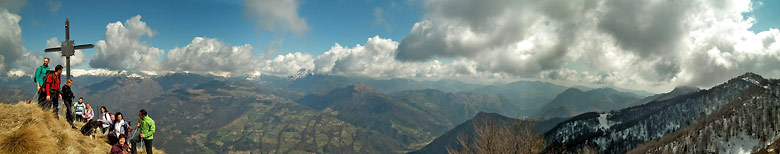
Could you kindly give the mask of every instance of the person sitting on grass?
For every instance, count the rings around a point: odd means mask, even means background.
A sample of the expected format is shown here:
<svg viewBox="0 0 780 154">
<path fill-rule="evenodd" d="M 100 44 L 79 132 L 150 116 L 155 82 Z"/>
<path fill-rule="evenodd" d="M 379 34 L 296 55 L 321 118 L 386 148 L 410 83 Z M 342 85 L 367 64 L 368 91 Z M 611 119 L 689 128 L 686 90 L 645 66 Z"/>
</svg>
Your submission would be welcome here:
<svg viewBox="0 0 780 154">
<path fill-rule="evenodd" d="M 126 154 L 130 153 L 130 149 L 128 145 L 126 143 L 125 145 L 126 135 L 120 135 L 117 143 L 114 144 L 111 149 L 110 154 Z"/>
<path fill-rule="evenodd" d="M 94 113 L 89 102 L 87 102 L 86 105 L 86 107 L 82 113 L 83 120 L 84 118 L 86 122 L 91 122 L 94 117 Z"/>
<path fill-rule="evenodd" d="M 110 133 L 111 132 L 108 136 L 110 145 L 111 144 L 113 144 L 118 141 L 120 135 L 121 136 L 122 135 L 127 136 L 130 131 L 130 124 L 123 120 L 123 116 L 121 112 L 117 112 L 115 115 L 115 119 L 110 129 Z"/>
<path fill-rule="evenodd" d="M 76 116 L 76 121 L 84 122 L 83 117 L 83 113 L 85 106 L 83 102 L 83 97 L 81 97 L 78 99 L 78 103 L 77 103 L 73 105 L 74 109 L 74 113 Z"/>
<path fill-rule="evenodd" d="M 101 106 L 100 110 L 101 112 L 101 117 L 96 121 L 100 121 L 102 124 L 102 125 L 101 129 L 103 134 L 105 134 L 109 127 L 112 125 L 113 121 L 112 115 L 109 112 L 105 106 Z"/>
</svg>

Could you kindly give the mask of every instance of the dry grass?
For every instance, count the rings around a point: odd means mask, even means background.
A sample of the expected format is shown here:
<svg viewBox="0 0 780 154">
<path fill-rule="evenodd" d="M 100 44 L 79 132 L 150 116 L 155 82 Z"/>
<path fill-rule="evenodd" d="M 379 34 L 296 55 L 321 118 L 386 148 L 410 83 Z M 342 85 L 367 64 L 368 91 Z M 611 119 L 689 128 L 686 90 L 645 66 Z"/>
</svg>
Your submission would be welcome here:
<svg viewBox="0 0 780 154">
<path fill-rule="evenodd" d="M 27 153 L 31 154 L 48 153 L 64 153 L 68 154 L 87 153 L 109 153 L 111 147 L 106 141 L 105 136 L 99 134 L 97 139 L 90 139 L 90 137 L 82 135 L 78 130 L 72 128 L 65 120 L 64 116 L 60 115 L 59 119 L 55 118 L 51 111 L 45 111 L 40 108 L 34 103 L 29 104 L 22 102 L 13 105 L 0 103 L 0 134 L 0 153 L 18 153 L 22 154 Z M 73 123 L 78 127 L 83 126 L 83 123 Z M 164 152 L 155 149 L 155 153 L 159 153 L 164 154 Z"/>
</svg>

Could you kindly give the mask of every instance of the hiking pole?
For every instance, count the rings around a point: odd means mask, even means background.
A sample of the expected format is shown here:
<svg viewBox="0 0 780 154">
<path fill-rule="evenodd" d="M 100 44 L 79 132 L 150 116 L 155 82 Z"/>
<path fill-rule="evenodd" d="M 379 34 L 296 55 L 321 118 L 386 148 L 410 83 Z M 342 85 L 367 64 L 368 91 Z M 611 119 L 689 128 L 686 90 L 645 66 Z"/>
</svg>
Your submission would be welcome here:
<svg viewBox="0 0 780 154">
<path fill-rule="evenodd" d="M 38 103 L 38 100 L 37 99 L 40 93 L 38 92 L 40 91 L 36 91 L 33 95 L 33 98 L 29 99 L 31 100 L 26 102 L 27 104 L 31 104 L 31 102 L 36 101 L 34 102 Z"/>
<path fill-rule="evenodd" d="M 135 128 L 137 129 L 130 129 L 132 133 L 133 131 L 133 136 L 132 134 L 129 138 L 128 136 L 129 140 L 125 140 L 132 143 L 133 142 L 132 139 L 139 134 L 137 133 L 141 131 L 138 130 L 138 127 Z M 133 146 L 133 144 L 129 144 L 128 146 Z M 130 122 L 128 122 L 128 125 L 130 125 Z"/>
</svg>

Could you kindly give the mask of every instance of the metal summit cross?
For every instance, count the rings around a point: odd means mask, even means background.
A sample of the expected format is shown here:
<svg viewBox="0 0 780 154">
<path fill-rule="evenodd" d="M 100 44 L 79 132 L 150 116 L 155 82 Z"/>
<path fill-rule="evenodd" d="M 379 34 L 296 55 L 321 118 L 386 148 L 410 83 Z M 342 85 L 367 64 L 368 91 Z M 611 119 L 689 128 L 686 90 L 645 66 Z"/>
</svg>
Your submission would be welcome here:
<svg viewBox="0 0 780 154">
<path fill-rule="evenodd" d="M 87 49 L 92 48 L 95 46 L 93 44 L 89 44 L 79 45 L 74 46 L 74 41 L 69 39 L 69 21 L 66 17 L 65 26 L 65 32 L 66 40 L 61 43 L 61 47 L 53 48 L 48 48 L 43 51 L 46 52 L 56 52 L 61 51 L 62 55 L 62 56 L 66 57 L 66 75 L 67 79 L 70 79 L 70 57 L 74 55 L 75 54 L 75 50 L 80 49 Z"/>
</svg>

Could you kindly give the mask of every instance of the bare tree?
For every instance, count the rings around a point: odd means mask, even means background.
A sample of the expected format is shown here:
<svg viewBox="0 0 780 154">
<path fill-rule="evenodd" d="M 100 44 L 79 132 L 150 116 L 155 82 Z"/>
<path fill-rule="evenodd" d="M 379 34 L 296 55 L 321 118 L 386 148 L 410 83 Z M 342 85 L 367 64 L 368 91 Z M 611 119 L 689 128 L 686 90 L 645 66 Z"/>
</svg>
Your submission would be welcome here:
<svg viewBox="0 0 780 154">
<path fill-rule="evenodd" d="M 483 120 L 477 120 L 473 123 L 474 127 L 475 137 L 471 139 L 463 134 L 458 135 L 458 141 L 462 148 L 460 150 L 448 148 L 447 151 L 452 154 L 498 154 L 515 153 L 530 154 L 541 153 L 544 148 L 544 140 L 542 136 L 536 134 L 533 129 L 535 128 L 533 122 L 524 122 L 520 120 L 515 120 L 511 122 L 498 122 L 493 119 L 487 119 Z"/>
</svg>

